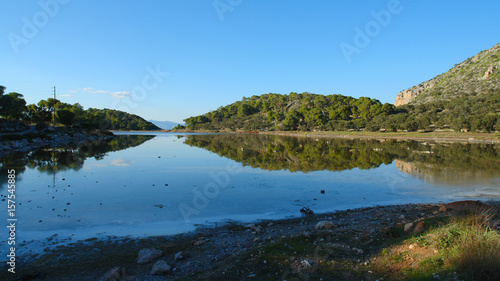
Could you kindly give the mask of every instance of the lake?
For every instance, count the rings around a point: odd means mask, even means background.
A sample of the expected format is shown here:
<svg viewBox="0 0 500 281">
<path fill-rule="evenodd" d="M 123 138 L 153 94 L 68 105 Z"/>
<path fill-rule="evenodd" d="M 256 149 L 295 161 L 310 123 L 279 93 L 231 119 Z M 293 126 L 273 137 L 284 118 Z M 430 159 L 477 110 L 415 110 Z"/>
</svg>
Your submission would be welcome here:
<svg viewBox="0 0 500 281">
<path fill-rule="evenodd" d="M 301 216 L 300 209 L 306 207 L 317 213 L 380 205 L 431 202 L 446 202 L 466 199 L 487 200 L 500 198 L 500 146 L 491 144 L 439 143 L 430 141 L 358 140 L 267 135 L 142 133 L 119 133 L 119 137 L 107 142 L 76 145 L 72 148 L 39 150 L 24 154 L 13 154 L 1 160 L 1 191 L 4 209 L 3 216 L 7 220 L 7 174 L 10 169 L 16 169 L 16 194 L 17 241 L 34 241 L 52 237 L 78 239 L 113 236 L 153 236 L 188 232 L 200 225 L 212 225 L 232 221 L 247 222 L 264 219 L 276 219 Z M 6 241 L 1 240 L 0 248 L 6 251 Z"/>
</svg>

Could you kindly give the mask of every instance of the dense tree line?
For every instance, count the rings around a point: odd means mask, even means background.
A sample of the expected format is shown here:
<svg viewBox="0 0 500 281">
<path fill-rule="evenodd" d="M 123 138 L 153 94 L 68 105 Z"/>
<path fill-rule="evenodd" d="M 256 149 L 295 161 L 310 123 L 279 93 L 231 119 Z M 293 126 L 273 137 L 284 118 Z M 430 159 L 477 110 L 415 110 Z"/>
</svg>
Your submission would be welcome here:
<svg viewBox="0 0 500 281">
<path fill-rule="evenodd" d="M 31 124 L 36 124 L 40 127 L 44 127 L 50 123 L 55 123 L 70 127 L 89 129 L 114 130 L 161 130 L 157 126 L 145 120 L 139 116 L 121 111 L 109 109 L 100 109 L 90 108 L 86 110 L 78 103 L 72 104 L 64 103 L 56 99 L 50 98 L 46 100 L 42 100 L 35 104 L 31 104 L 27 105 L 22 94 L 16 93 L 10 93 L 6 95 L 4 86 L 0 86 L 0 116 L 5 119 L 15 121 L 19 120 Z"/>
<path fill-rule="evenodd" d="M 500 129 L 499 111 L 500 107 L 500 90 L 489 94 L 461 96 L 455 99 L 434 101 L 429 103 L 416 105 L 406 105 L 398 107 L 388 103 L 382 104 L 378 100 L 365 97 L 356 98 L 339 95 L 330 95 L 326 96 L 307 93 L 298 94 L 293 92 L 288 95 L 268 94 L 246 98 L 202 115 L 191 117 L 184 120 L 188 129 L 195 130 L 243 130 L 247 131 L 260 130 L 307 131 L 311 130 L 334 131 L 362 130 L 373 131 L 411 131 L 450 128 L 456 131 L 472 131 L 491 132 Z M 182 125 L 175 128 L 182 129 Z"/>
</svg>

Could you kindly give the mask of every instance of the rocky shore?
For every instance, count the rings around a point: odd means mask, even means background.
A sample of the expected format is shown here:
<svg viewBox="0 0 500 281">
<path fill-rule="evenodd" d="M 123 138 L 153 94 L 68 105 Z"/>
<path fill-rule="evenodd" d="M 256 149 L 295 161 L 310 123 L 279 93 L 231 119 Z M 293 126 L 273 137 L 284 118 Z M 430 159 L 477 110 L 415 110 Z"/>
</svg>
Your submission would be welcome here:
<svg viewBox="0 0 500 281">
<path fill-rule="evenodd" d="M 271 221 L 262 221 L 250 224 L 229 223 L 215 228 L 201 228 L 194 232 L 180 235 L 143 238 L 122 238 L 112 237 L 103 240 L 95 238 L 76 242 L 22 258 L 27 262 L 17 277 L 3 280 L 159 280 L 330 280 L 332 272 L 340 277 L 333 280 L 382 280 L 383 276 L 370 267 L 381 253 L 387 252 L 386 247 L 408 236 L 418 236 L 442 223 L 465 209 L 490 206 L 477 201 L 472 204 L 413 204 L 373 207 L 322 214 L 309 214 L 299 218 Z M 424 250 L 438 253 L 436 249 L 415 244 L 403 245 L 404 253 L 414 251 L 413 259 Z M 459 280 L 455 272 L 440 280 Z M 327 263 L 331 271 L 323 272 Z M 489 202 L 494 205 L 499 202 Z"/>
<path fill-rule="evenodd" d="M 56 131 L 51 131 L 39 133 L 18 134 L 12 135 L 7 135 L 0 138 L 0 157 L 16 152 L 27 152 L 35 149 L 55 147 L 63 147 L 84 142 L 100 141 L 112 138 L 113 134 L 104 134 L 100 132 L 89 132 L 81 130 L 58 130 Z"/>
</svg>

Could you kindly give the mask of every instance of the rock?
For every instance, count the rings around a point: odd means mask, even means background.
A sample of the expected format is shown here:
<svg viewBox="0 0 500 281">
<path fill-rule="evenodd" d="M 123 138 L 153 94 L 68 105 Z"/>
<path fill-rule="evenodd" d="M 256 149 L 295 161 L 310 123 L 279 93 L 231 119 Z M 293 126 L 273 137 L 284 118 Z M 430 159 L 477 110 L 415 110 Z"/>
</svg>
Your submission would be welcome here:
<svg viewBox="0 0 500 281">
<path fill-rule="evenodd" d="M 314 215 L 314 212 L 310 209 L 306 207 L 304 207 L 299 211 L 302 213 L 307 216 L 311 216 Z"/>
<path fill-rule="evenodd" d="M 404 230 L 405 232 L 409 232 L 413 226 L 413 223 L 407 223 L 406 225 L 405 223 Z"/>
<path fill-rule="evenodd" d="M 352 250 L 360 254 L 363 254 L 365 252 L 361 249 L 357 248 L 352 248 Z"/>
<path fill-rule="evenodd" d="M 302 262 L 301 260 L 301 265 L 304 267 L 311 267 L 311 265 L 309 261 L 305 260 L 303 260 Z"/>
<path fill-rule="evenodd" d="M 161 256 L 162 256 L 163 252 L 160 250 L 155 249 L 151 248 L 147 248 L 139 251 L 137 261 L 138 264 L 144 264 L 148 263 L 157 258 Z"/>
<path fill-rule="evenodd" d="M 153 265 L 152 270 L 150 274 L 153 275 L 161 275 L 166 274 L 171 271 L 171 266 L 168 265 L 166 261 L 162 260 L 159 260 Z"/>
<path fill-rule="evenodd" d="M 440 207 L 439 211 L 442 212 L 446 212 L 447 210 L 446 206 L 444 205 Z"/>
<path fill-rule="evenodd" d="M 100 281 L 111 281 L 118 280 L 121 276 L 120 266 L 115 266 L 104 274 L 99 280 Z"/>
<path fill-rule="evenodd" d="M 192 244 L 195 246 L 199 246 L 204 244 L 207 242 L 204 240 L 197 240 L 196 242 L 195 240 Z"/>
<path fill-rule="evenodd" d="M 255 233 L 253 234 L 258 234 L 262 233 L 263 230 L 261 226 L 257 226 L 254 224 L 249 224 L 251 225 L 247 225 L 246 227 L 254 231 Z"/>
<path fill-rule="evenodd" d="M 177 253 L 176 254 L 174 258 L 174 261 L 183 259 L 184 258 L 183 256 L 183 252 L 181 251 Z"/>
<path fill-rule="evenodd" d="M 331 229 L 335 227 L 335 226 L 332 222 L 328 221 L 321 221 L 316 224 L 315 229 L 319 230 L 324 229 Z"/>
<path fill-rule="evenodd" d="M 425 222 L 423 221 L 419 221 L 414 230 L 414 232 L 421 232 L 423 231 L 425 227 Z"/>
<path fill-rule="evenodd" d="M 408 248 L 410 249 L 414 249 L 415 248 L 415 244 L 411 244 L 411 246 L 410 244 Z"/>
</svg>

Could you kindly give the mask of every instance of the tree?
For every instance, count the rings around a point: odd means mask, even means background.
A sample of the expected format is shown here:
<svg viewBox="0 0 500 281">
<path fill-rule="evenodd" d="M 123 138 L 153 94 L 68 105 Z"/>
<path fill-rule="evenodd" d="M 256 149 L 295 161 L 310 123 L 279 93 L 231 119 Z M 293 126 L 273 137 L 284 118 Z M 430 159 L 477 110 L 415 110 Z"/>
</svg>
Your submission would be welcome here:
<svg viewBox="0 0 500 281">
<path fill-rule="evenodd" d="M 51 98 L 50 98 L 46 100 L 41 100 L 37 105 L 37 111 L 38 122 L 50 122 L 52 121 L 52 117 L 55 105 L 60 102 L 59 100 Z"/>
<path fill-rule="evenodd" d="M 288 131 L 289 130 L 296 130 L 299 125 L 299 120 L 300 122 L 301 117 L 300 113 L 294 110 L 290 111 L 283 122 L 282 126 L 284 130 Z"/>
<path fill-rule="evenodd" d="M 75 118 L 75 113 L 72 112 L 72 111 L 65 109 L 61 110 L 58 110 L 56 113 L 56 122 L 60 123 L 66 126 L 71 126 Z"/>
<path fill-rule="evenodd" d="M 9 120 L 17 120 L 23 117 L 26 111 L 27 111 L 26 102 L 23 97 L 23 95 L 15 92 L 10 93 L 7 95 L 3 95 L 5 89 L 2 85 L 3 89 L 1 89 L 2 94 L 0 97 L 0 115 Z"/>
<path fill-rule="evenodd" d="M 484 129 L 488 132 L 495 131 L 494 127 L 497 120 L 497 117 L 493 115 L 485 115 L 482 119 L 481 121 L 483 129 Z"/>
<path fill-rule="evenodd" d="M 404 124 L 404 128 L 409 132 L 412 132 L 417 131 L 419 126 L 418 125 L 416 121 L 412 120 L 408 121 Z"/>
</svg>

